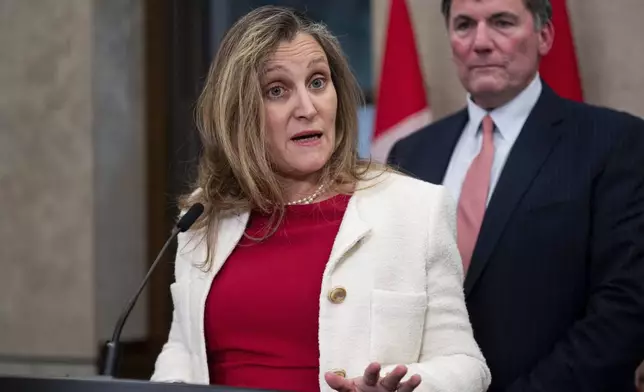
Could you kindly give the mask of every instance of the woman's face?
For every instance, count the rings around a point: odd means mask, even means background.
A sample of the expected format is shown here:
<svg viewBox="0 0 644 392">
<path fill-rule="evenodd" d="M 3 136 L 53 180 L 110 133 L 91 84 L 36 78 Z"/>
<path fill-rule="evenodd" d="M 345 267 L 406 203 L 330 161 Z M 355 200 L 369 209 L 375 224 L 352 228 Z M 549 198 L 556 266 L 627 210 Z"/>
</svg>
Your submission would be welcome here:
<svg viewBox="0 0 644 392">
<path fill-rule="evenodd" d="M 335 147 L 335 127 L 337 107 L 337 96 L 331 77 L 331 72 L 325 52 L 315 39 L 309 35 L 300 33 L 290 42 L 282 42 L 266 63 L 260 81 L 262 88 L 270 157 L 280 176 L 287 178 L 303 180 L 316 175 L 330 159 Z"/>
</svg>

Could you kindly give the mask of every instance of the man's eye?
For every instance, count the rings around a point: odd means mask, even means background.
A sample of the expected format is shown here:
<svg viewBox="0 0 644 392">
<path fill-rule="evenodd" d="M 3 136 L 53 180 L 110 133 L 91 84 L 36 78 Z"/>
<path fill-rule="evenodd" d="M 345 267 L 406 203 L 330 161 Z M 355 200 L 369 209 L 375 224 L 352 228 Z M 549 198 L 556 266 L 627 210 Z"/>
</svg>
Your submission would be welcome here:
<svg viewBox="0 0 644 392">
<path fill-rule="evenodd" d="M 502 28 L 506 28 L 511 26 L 514 25 L 510 22 L 505 20 L 499 20 L 495 22 L 495 25 Z"/>
<path fill-rule="evenodd" d="M 456 22 L 455 29 L 458 30 L 464 30 L 468 28 L 471 24 L 468 22 L 458 22 L 457 24 Z"/>
</svg>

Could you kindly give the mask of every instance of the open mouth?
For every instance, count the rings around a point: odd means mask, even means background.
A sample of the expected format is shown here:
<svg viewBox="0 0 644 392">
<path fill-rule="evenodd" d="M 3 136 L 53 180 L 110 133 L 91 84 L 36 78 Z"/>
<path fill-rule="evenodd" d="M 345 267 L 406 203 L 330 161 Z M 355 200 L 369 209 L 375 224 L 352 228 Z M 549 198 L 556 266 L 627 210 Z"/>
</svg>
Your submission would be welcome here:
<svg viewBox="0 0 644 392">
<path fill-rule="evenodd" d="M 297 142 L 301 143 L 310 142 L 318 140 L 322 137 L 322 132 L 317 132 L 314 131 L 310 132 L 303 132 L 298 134 L 291 138 L 291 140 Z"/>
</svg>

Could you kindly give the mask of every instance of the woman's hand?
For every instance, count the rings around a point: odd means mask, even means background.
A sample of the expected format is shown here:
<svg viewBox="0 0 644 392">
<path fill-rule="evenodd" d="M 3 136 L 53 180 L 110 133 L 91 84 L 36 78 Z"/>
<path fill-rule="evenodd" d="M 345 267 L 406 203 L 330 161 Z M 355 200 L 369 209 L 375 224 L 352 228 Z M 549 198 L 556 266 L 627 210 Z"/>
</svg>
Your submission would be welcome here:
<svg viewBox="0 0 644 392">
<path fill-rule="evenodd" d="M 392 371 L 384 377 L 379 377 L 381 366 L 377 363 L 371 363 L 366 368 L 363 376 L 351 379 L 347 379 L 333 373 L 329 372 L 325 374 L 325 380 L 330 387 L 339 392 L 391 392 L 395 391 L 404 392 L 412 392 L 421 382 L 421 375 L 415 374 L 408 380 L 402 383 L 400 381 L 407 373 L 407 368 L 403 365 L 399 365 Z"/>
</svg>

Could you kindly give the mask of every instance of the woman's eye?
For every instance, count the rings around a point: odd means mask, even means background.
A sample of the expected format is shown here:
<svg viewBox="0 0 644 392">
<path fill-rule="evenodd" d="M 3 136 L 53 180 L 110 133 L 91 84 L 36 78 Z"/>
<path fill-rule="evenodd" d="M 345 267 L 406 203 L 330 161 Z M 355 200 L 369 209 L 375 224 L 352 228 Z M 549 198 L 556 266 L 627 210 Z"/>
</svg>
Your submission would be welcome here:
<svg viewBox="0 0 644 392">
<path fill-rule="evenodd" d="M 315 78 L 311 83 L 311 87 L 315 89 L 320 89 L 324 87 L 326 82 L 325 81 L 323 78 Z"/>
<path fill-rule="evenodd" d="M 269 97 L 270 97 L 274 98 L 282 96 L 284 92 L 283 90 L 285 90 L 280 86 L 275 86 L 270 88 L 269 87 L 268 93 Z"/>
</svg>

